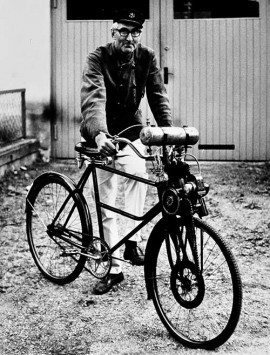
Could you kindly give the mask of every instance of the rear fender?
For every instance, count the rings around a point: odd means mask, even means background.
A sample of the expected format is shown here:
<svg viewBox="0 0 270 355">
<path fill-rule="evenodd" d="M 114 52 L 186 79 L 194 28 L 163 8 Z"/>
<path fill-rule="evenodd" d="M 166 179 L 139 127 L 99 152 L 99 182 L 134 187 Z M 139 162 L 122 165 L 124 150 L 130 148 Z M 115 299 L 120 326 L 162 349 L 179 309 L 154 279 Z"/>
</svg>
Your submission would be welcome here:
<svg viewBox="0 0 270 355">
<path fill-rule="evenodd" d="M 92 229 L 91 219 L 89 210 L 88 205 L 83 194 L 78 190 L 76 190 L 76 185 L 74 181 L 72 179 L 65 175 L 57 172 L 52 171 L 48 171 L 48 172 L 43 173 L 36 178 L 31 185 L 26 197 L 26 202 L 25 211 L 26 213 L 27 209 L 31 208 L 31 204 L 30 204 L 33 197 L 32 197 L 35 191 L 45 179 L 53 178 L 57 178 L 65 183 L 69 187 L 70 191 L 74 191 L 74 194 L 76 194 L 76 197 L 83 206 L 85 214 L 87 218 L 88 228 L 89 231 L 93 230 Z"/>
</svg>

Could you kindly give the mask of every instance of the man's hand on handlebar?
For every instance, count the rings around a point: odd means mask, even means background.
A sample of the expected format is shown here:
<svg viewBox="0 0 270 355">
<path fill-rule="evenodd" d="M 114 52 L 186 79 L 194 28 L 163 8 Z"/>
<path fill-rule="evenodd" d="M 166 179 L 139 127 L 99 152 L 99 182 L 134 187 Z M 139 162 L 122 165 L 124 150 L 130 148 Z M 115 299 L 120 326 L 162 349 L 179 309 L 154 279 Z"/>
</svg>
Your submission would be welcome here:
<svg viewBox="0 0 270 355">
<path fill-rule="evenodd" d="M 97 145 L 98 150 L 101 154 L 102 156 L 106 157 L 114 155 L 116 152 L 116 148 L 111 139 L 107 138 L 106 134 L 102 132 L 95 137 L 95 141 Z"/>
</svg>

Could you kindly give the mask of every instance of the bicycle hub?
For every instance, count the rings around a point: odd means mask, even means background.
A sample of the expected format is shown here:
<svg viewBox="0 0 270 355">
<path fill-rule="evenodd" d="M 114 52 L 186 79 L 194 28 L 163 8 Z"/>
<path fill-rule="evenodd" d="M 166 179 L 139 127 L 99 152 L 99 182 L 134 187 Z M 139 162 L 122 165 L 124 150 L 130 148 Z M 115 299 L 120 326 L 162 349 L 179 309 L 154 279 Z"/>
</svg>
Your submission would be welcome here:
<svg viewBox="0 0 270 355">
<path fill-rule="evenodd" d="M 165 212 L 166 213 L 170 215 L 176 215 L 178 212 L 180 207 L 180 203 L 181 199 L 179 195 L 178 189 L 170 188 L 169 188 L 165 190 L 162 195 L 162 205 Z"/>
</svg>

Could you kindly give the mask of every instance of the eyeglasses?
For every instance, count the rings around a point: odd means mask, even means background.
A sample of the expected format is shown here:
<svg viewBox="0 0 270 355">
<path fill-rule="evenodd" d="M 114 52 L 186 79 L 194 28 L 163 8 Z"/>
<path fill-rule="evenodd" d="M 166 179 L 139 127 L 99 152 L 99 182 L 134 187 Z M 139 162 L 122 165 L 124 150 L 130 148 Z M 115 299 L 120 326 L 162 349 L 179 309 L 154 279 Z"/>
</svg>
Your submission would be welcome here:
<svg viewBox="0 0 270 355">
<path fill-rule="evenodd" d="M 132 37 L 135 38 L 140 36 L 142 31 L 138 29 L 134 29 L 130 31 L 126 28 L 117 29 L 118 33 L 119 31 L 120 36 L 126 38 L 131 34 Z"/>
</svg>

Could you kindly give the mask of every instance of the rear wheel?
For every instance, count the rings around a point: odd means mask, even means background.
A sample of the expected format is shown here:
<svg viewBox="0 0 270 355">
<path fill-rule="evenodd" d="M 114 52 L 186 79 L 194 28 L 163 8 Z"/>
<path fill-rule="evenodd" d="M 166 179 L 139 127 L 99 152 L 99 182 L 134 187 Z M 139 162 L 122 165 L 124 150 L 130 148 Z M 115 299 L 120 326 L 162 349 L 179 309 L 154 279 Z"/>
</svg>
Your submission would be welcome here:
<svg viewBox="0 0 270 355">
<path fill-rule="evenodd" d="M 26 224 L 27 236 L 30 249 L 35 262 L 39 269 L 46 278 L 58 284 L 64 284 L 72 281 L 79 275 L 83 268 L 86 260 L 86 256 L 80 254 L 86 252 L 89 242 L 89 235 L 92 235 L 90 220 L 86 218 L 85 207 L 81 199 L 79 194 L 74 192 L 74 186 L 71 180 L 58 173 L 45 173 L 37 178 L 34 183 L 28 194 L 26 202 Z"/>
<path fill-rule="evenodd" d="M 165 220 L 161 220 L 155 227 L 151 235 L 146 249 L 145 264 L 145 272 L 147 288 L 149 297 L 153 299 L 154 305 L 161 320 L 171 334 L 184 345 L 189 347 L 211 349 L 222 345 L 233 334 L 239 319 L 242 300 L 242 291 L 240 275 L 234 258 L 228 247 L 219 234 L 201 220 L 194 218 L 196 241 L 198 254 L 196 263 L 188 241 L 186 227 L 183 226 L 180 218 L 175 218 L 177 228 L 169 229 L 165 224 Z"/>
</svg>

